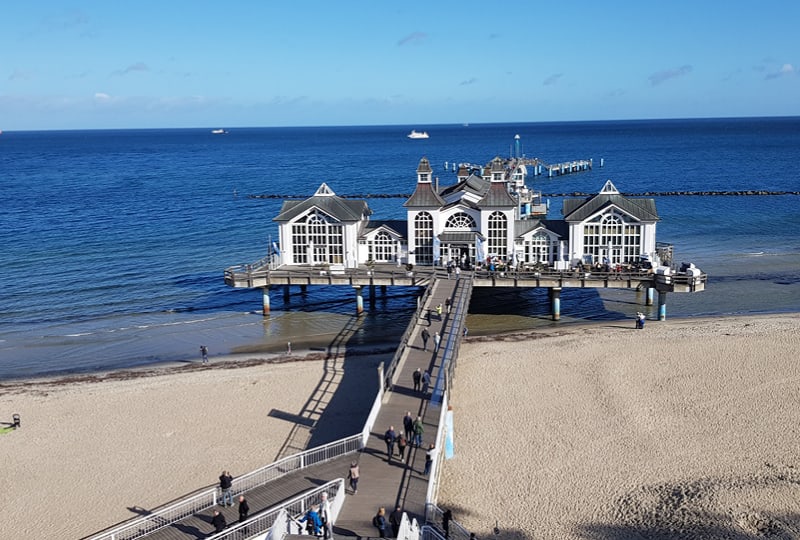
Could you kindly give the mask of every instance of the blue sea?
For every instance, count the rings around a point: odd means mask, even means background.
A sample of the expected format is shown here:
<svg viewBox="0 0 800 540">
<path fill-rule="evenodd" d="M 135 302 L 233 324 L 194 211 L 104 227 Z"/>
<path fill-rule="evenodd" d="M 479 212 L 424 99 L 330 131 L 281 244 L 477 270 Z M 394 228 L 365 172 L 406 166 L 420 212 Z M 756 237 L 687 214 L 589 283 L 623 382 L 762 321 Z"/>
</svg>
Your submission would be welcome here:
<svg viewBox="0 0 800 540">
<path fill-rule="evenodd" d="M 524 155 L 552 162 L 593 158 L 593 170 L 559 177 L 530 177 L 528 185 L 548 196 L 551 217 L 560 218 L 562 193 L 597 193 L 609 178 L 622 193 L 685 191 L 800 191 L 800 117 L 462 125 L 231 129 L 219 136 L 206 129 L 3 132 L 0 144 L 0 379 L 110 370 L 168 362 L 199 360 L 199 344 L 207 344 L 211 355 L 285 350 L 287 340 L 335 346 L 346 333 L 351 344 L 367 345 L 401 334 L 416 306 L 417 290 L 397 287 L 377 296 L 366 316 L 356 319 L 353 290 L 333 287 L 271 292 L 272 313 L 266 320 L 261 314 L 261 290 L 232 290 L 223 283 L 224 268 L 253 261 L 265 256 L 278 231 L 274 221 L 282 199 L 250 198 L 256 194 L 311 195 L 323 181 L 339 195 L 412 193 L 420 157 L 428 157 L 442 186 L 456 181 L 446 162 L 486 163 L 495 156 L 510 156 L 518 133 Z M 658 240 L 675 244 L 676 261 L 691 261 L 710 275 L 706 292 L 670 295 L 667 306 L 668 318 L 800 311 L 800 198 L 796 195 L 755 196 L 657 196 Z M 475 291 L 467 322 L 471 334 L 570 324 L 579 321 L 629 319 L 643 307 L 641 295 L 630 291 L 564 290 L 559 323 L 550 322 L 545 290 Z M 369 198 L 374 219 L 404 218 L 403 198 Z M 429 140 L 410 140 L 405 136 L 412 128 L 429 131 Z"/>
</svg>

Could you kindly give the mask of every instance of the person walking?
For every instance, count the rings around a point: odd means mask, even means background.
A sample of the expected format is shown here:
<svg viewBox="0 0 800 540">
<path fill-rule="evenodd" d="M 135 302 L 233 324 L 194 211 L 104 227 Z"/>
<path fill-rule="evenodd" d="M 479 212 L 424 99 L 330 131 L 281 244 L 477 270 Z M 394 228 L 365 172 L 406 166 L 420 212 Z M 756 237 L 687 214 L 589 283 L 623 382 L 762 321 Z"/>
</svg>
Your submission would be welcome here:
<svg viewBox="0 0 800 540">
<path fill-rule="evenodd" d="M 431 381 L 430 374 L 427 370 L 422 375 L 422 393 L 426 395 Z M 438 348 L 438 342 L 437 344 L 437 350 Z"/>
<path fill-rule="evenodd" d="M 394 451 L 394 447 L 396 440 L 396 433 L 393 426 L 389 426 L 391 427 L 385 432 L 384 436 L 384 440 L 386 444 L 388 462 L 392 461 Z"/>
<path fill-rule="evenodd" d="M 428 449 L 426 453 L 426 456 L 424 468 L 423 475 L 427 476 L 430 472 L 431 466 L 433 462 L 435 455 L 435 448 L 433 444 L 430 444 Z"/>
<path fill-rule="evenodd" d="M 455 270 L 456 280 L 459 280 L 460 276 L 461 270 L 459 266 L 456 266 Z"/>
<path fill-rule="evenodd" d="M 449 508 L 443 512 L 442 519 L 442 525 L 445 537 L 445 539 L 449 539 L 450 530 L 449 527 L 452 520 L 452 512 Z"/>
<path fill-rule="evenodd" d="M 206 346 L 201 344 L 200 349 L 202 361 L 203 363 L 207 363 L 208 361 L 208 350 Z"/>
<path fill-rule="evenodd" d="M 226 520 L 223 514 L 221 514 L 219 510 L 215 510 L 212 518 L 211 523 L 214 527 L 214 532 L 221 532 L 226 528 L 227 524 Z"/>
<path fill-rule="evenodd" d="M 438 331 L 434 333 L 434 338 L 433 336 L 434 342 L 434 352 L 437 353 L 439 349 L 441 341 L 441 337 Z"/>
<path fill-rule="evenodd" d="M 418 368 L 413 372 L 412 377 L 413 381 L 414 391 L 420 391 L 420 387 L 422 376 L 422 374 L 420 368 Z"/>
<path fill-rule="evenodd" d="M 405 435 L 401 432 L 397 440 L 397 448 L 399 457 L 401 462 L 405 462 L 405 450 L 407 446 L 407 441 Z"/>
<path fill-rule="evenodd" d="M 395 509 L 390 515 L 389 522 L 391 526 L 392 532 L 393 537 L 397 538 L 402 520 L 402 513 L 401 506 L 397 505 Z"/>
<path fill-rule="evenodd" d="M 436 306 L 436 309 L 438 320 L 440 320 L 441 322 L 442 318 L 443 308 L 441 303 Z"/>
<path fill-rule="evenodd" d="M 413 418 L 408 410 L 403 418 L 403 424 L 406 440 L 410 442 L 413 438 Z"/>
<path fill-rule="evenodd" d="M 386 538 L 386 531 L 387 525 L 385 515 L 385 507 L 380 507 L 377 513 L 373 518 L 372 522 L 378 531 L 378 536 L 381 538 Z"/>
<path fill-rule="evenodd" d="M 445 299 L 445 305 L 447 313 L 450 314 L 451 312 L 451 301 L 449 297 Z"/>
<path fill-rule="evenodd" d="M 306 522 L 306 530 L 309 535 L 319 536 L 322 525 L 318 511 L 319 507 L 317 506 L 312 506 L 306 513 L 303 518 L 300 519 L 299 522 Z"/>
<path fill-rule="evenodd" d="M 423 350 L 427 352 L 427 343 L 430 337 L 430 334 L 427 328 L 423 328 L 421 335 L 423 343 Z"/>
<path fill-rule="evenodd" d="M 357 494 L 358 490 L 358 483 L 360 475 L 360 471 L 359 467 L 358 462 L 354 461 L 351 464 L 348 474 L 349 483 L 353 494 Z"/>
<path fill-rule="evenodd" d="M 219 478 L 219 485 L 221 492 L 222 496 L 220 504 L 222 506 L 233 506 L 234 502 L 233 497 L 231 492 L 233 479 L 228 471 L 223 471 Z"/>
<path fill-rule="evenodd" d="M 318 513 L 319 515 L 324 539 L 329 540 L 333 539 L 332 533 L 333 523 L 330 505 L 327 492 L 323 492 L 321 495 L 321 500 Z"/>
<path fill-rule="evenodd" d="M 238 512 L 239 514 L 239 523 L 246 521 L 250 511 L 248 503 L 243 495 L 240 495 L 239 500 Z"/>
<path fill-rule="evenodd" d="M 419 415 L 413 423 L 414 440 L 414 444 L 417 448 L 421 447 L 423 434 L 424 434 L 424 428 L 423 423 Z"/>
</svg>

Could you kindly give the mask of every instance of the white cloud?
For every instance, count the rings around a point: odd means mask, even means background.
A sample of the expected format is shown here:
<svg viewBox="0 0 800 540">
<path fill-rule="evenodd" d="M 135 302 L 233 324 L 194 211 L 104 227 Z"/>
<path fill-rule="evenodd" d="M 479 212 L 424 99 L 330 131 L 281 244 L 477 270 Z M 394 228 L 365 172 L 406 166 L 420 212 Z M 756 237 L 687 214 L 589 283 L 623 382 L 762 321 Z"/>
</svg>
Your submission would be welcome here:
<svg viewBox="0 0 800 540">
<path fill-rule="evenodd" d="M 648 78 L 652 87 L 664 82 L 670 79 L 681 77 L 692 72 L 692 65 L 685 65 L 677 68 L 664 70 L 657 72 L 649 76 Z"/>
<path fill-rule="evenodd" d="M 95 102 L 101 102 L 103 103 L 111 101 L 112 97 L 109 94 L 101 92 L 97 92 L 94 94 L 94 98 Z"/>
</svg>

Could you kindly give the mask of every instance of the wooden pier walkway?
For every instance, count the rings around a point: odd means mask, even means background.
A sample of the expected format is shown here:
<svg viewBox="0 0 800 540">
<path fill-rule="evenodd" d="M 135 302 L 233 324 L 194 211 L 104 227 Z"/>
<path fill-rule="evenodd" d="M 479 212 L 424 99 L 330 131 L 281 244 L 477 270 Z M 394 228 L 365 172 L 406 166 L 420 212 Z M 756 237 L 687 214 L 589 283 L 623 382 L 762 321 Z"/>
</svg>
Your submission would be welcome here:
<svg viewBox="0 0 800 540">
<path fill-rule="evenodd" d="M 458 286 L 472 288 L 468 279 L 438 279 L 433 282 L 426 306 L 433 312 L 430 320 L 424 315 L 413 320 L 408 344 L 398 364 L 394 388 L 385 393 L 383 403 L 366 446 L 360 452 L 345 455 L 330 461 L 293 472 L 266 485 L 248 491 L 244 494 L 250 507 L 251 516 L 338 478 L 346 478 L 352 461 L 359 461 L 360 479 L 357 494 L 351 493 L 348 486 L 346 499 L 334 528 L 334 536 L 373 537 L 378 535 L 370 521 L 380 507 L 385 507 L 387 516 L 399 505 L 412 517 L 424 523 L 428 478 L 423 474 L 427 448 L 437 435 L 441 407 L 430 400 L 447 338 L 460 339 L 461 329 L 454 309 L 452 315 L 444 308 L 440 319 L 435 308 L 438 304 L 447 305 L 446 298 L 453 298 Z M 213 534 L 212 517 L 215 510 L 221 511 L 229 525 L 238 522 L 238 502 L 231 507 L 219 506 L 202 511 L 147 535 L 148 539 L 179 540 L 205 538 Z M 424 426 L 423 443 L 419 449 L 408 445 L 404 461 L 396 454 L 388 461 L 383 435 L 393 425 L 398 435 L 403 429 L 403 418 L 406 412 L 421 417 Z M 417 369 L 432 373 L 430 389 L 425 393 L 414 391 L 412 373 Z M 427 327 L 431 337 L 426 351 L 422 347 L 421 330 Z M 438 331 L 442 337 L 439 353 L 434 352 L 433 334 Z M 462 318 L 468 306 L 464 304 Z"/>
</svg>

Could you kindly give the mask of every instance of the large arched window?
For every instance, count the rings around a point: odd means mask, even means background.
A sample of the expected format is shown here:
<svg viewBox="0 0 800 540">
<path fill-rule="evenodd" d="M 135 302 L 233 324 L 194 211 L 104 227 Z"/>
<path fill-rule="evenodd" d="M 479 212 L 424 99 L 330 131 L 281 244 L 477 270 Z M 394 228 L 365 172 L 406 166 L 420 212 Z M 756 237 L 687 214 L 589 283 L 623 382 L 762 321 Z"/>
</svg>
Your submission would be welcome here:
<svg viewBox="0 0 800 540">
<path fill-rule="evenodd" d="M 641 225 L 634 223 L 626 223 L 623 215 L 613 211 L 599 216 L 584 225 L 584 254 L 592 256 L 593 262 L 607 262 L 614 264 L 635 262 L 639 258 L 641 243 Z"/>
<path fill-rule="evenodd" d="M 373 261 L 378 262 L 389 262 L 394 259 L 395 243 L 391 236 L 386 231 L 380 231 L 375 236 L 371 244 L 370 245 L 369 254 Z"/>
<path fill-rule="evenodd" d="M 473 218 L 464 212 L 460 212 L 451 216 L 447 221 L 445 225 L 446 229 L 470 230 L 474 230 L 476 226 Z"/>
<path fill-rule="evenodd" d="M 487 251 L 487 256 L 495 256 L 504 259 L 508 257 L 507 232 L 508 227 L 507 218 L 502 212 L 497 211 L 492 213 L 488 218 Z"/>
<path fill-rule="evenodd" d="M 549 264 L 551 261 L 551 249 L 552 243 L 549 236 L 543 231 L 539 231 L 525 242 L 525 262 L 534 264 L 539 263 Z"/>
<path fill-rule="evenodd" d="M 415 218 L 414 222 L 415 236 L 415 259 L 417 264 L 433 264 L 433 219 L 430 213 L 426 212 L 420 212 Z"/>
<path fill-rule="evenodd" d="M 343 264 L 343 229 L 341 225 L 336 223 L 330 223 L 325 215 L 318 212 L 314 212 L 308 215 L 305 220 L 293 224 L 292 229 L 293 253 L 293 263 L 298 264 Z"/>
</svg>

